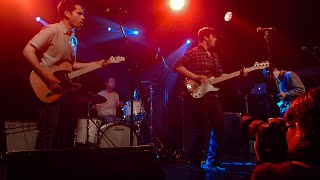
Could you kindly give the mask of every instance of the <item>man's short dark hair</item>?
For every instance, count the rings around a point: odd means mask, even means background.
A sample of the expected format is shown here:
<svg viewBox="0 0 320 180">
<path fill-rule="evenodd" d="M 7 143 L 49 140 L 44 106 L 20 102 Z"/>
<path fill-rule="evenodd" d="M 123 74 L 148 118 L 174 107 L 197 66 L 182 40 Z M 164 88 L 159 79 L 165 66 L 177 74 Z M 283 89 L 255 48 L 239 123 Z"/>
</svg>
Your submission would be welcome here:
<svg viewBox="0 0 320 180">
<path fill-rule="evenodd" d="M 106 76 L 105 81 L 107 84 L 111 78 L 115 79 L 116 81 L 116 78 L 114 74 L 110 74 Z"/>
<path fill-rule="evenodd" d="M 214 28 L 206 27 L 201 28 L 198 32 L 198 38 L 199 42 L 203 41 L 204 39 L 204 37 L 209 37 L 211 33 L 215 38 L 216 36 L 216 32 Z"/>
<path fill-rule="evenodd" d="M 80 5 L 83 9 L 85 5 L 83 0 L 61 0 L 58 5 L 57 7 L 58 11 L 58 12 L 60 19 L 63 19 L 65 17 L 64 12 L 66 11 L 73 12 L 71 11 L 75 10 L 75 5 Z"/>
</svg>

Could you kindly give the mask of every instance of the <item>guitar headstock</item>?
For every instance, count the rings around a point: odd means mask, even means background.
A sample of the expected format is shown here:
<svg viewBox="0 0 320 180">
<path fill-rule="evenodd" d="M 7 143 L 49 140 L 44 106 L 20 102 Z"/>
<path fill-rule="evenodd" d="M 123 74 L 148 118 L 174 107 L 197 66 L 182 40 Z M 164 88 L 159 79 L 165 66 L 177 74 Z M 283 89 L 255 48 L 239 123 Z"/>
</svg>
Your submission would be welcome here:
<svg viewBox="0 0 320 180">
<path fill-rule="evenodd" d="M 253 65 L 254 69 L 263 69 L 269 67 L 269 62 L 267 61 L 265 61 L 260 63 L 256 62 L 255 61 L 254 67 Z"/>
<path fill-rule="evenodd" d="M 118 63 L 124 61 L 125 61 L 125 57 L 119 56 L 114 56 L 116 57 L 112 56 L 107 60 L 107 62 L 108 64 L 113 63 Z"/>
</svg>

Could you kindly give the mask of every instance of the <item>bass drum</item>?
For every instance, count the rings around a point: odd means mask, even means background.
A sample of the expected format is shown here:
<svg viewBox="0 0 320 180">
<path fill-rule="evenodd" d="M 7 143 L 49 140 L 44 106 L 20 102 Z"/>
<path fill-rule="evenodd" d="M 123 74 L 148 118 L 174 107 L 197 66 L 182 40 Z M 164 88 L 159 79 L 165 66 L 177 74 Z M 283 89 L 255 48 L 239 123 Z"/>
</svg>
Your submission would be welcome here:
<svg viewBox="0 0 320 180">
<path fill-rule="evenodd" d="M 104 148 L 123 147 L 129 147 L 130 145 L 130 129 L 128 125 L 113 123 L 115 124 L 109 124 L 102 126 L 102 132 L 100 136 L 100 148 Z M 133 133 L 133 146 L 137 146 L 138 144 L 137 135 L 135 131 Z"/>
</svg>

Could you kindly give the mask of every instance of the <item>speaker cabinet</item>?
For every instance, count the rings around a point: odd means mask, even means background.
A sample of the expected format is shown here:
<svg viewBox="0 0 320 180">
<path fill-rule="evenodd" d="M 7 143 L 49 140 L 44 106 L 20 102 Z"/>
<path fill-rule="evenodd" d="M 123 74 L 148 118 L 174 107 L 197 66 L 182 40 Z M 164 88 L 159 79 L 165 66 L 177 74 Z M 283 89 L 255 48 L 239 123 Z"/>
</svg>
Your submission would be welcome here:
<svg viewBox="0 0 320 180">
<path fill-rule="evenodd" d="M 5 123 L 5 133 L 7 145 L 7 152 L 22 151 L 35 150 L 35 147 L 38 130 L 37 132 L 37 123 L 28 121 L 18 120 L 10 121 L 12 120 L 6 120 Z"/>
<path fill-rule="evenodd" d="M 241 129 L 240 131 L 241 123 L 241 117 L 242 119 L 241 113 L 227 112 L 225 112 L 224 132 L 223 145 L 223 150 L 221 150 L 225 153 L 240 153 L 242 150 L 242 146 Z"/>
</svg>

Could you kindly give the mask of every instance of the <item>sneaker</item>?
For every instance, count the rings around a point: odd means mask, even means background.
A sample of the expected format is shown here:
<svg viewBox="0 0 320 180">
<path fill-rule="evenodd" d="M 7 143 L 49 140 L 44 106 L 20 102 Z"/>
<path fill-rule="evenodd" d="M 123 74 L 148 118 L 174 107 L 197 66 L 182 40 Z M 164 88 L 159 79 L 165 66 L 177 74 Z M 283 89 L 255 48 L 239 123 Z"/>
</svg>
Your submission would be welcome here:
<svg viewBox="0 0 320 180">
<path fill-rule="evenodd" d="M 226 168 L 221 167 L 217 165 L 215 166 L 211 164 L 207 163 L 203 164 L 201 166 L 202 169 L 210 171 L 217 171 L 222 172 L 226 171 Z"/>
<path fill-rule="evenodd" d="M 200 173 L 204 173 L 205 172 L 203 168 L 199 165 L 191 164 L 190 167 L 190 171 L 193 172 Z"/>
</svg>

